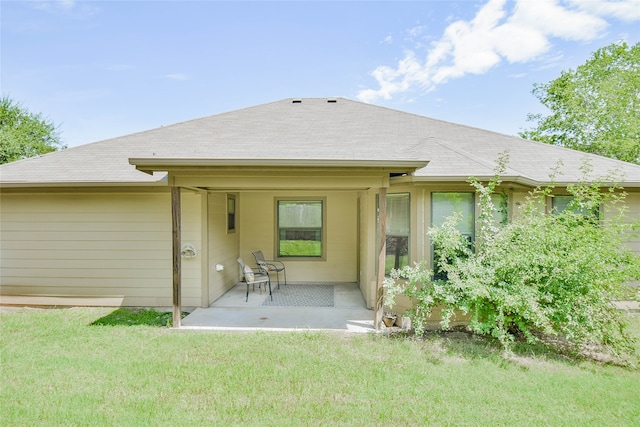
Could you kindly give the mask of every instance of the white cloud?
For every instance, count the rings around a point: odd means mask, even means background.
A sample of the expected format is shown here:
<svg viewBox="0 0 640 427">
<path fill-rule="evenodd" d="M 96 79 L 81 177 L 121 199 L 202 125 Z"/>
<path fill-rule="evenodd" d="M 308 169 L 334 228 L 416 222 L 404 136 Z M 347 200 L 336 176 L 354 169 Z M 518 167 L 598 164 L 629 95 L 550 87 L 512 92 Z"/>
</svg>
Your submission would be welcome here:
<svg viewBox="0 0 640 427">
<path fill-rule="evenodd" d="M 600 16 L 609 16 L 623 21 L 632 22 L 640 20 L 640 0 L 599 1 L 591 0 L 569 0 L 569 2 L 576 7 L 590 13 Z"/>
<path fill-rule="evenodd" d="M 415 38 L 420 36 L 427 30 L 427 26 L 417 26 L 407 30 L 408 37 L 411 38 Z"/>
<path fill-rule="evenodd" d="M 608 25 L 606 21 L 597 15 L 586 11 L 573 8 L 568 8 L 562 5 L 556 0 L 544 0 L 528 1 L 518 0 L 514 13 L 509 20 L 512 24 L 533 29 L 546 37 L 550 36 L 570 40 L 589 40 L 597 37 Z"/>
<path fill-rule="evenodd" d="M 379 98 L 389 99 L 396 94 L 415 88 L 431 91 L 438 85 L 467 74 L 484 74 L 504 60 L 511 63 L 532 61 L 541 58 L 551 47 L 551 38 L 575 41 L 588 41 L 598 37 L 609 27 L 605 17 L 609 16 L 617 18 L 621 14 L 634 8 L 640 10 L 640 0 L 608 1 L 588 1 L 570 0 L 566 3 L 559 0 L 517 0 L 511 3 L 504 0 L 488 0 L 479 10 L 475 17 L 469 21 L 457 20 L 448 25 L 440 39 L 432 42 L 423 61 L 412 50 L 405 52 L 405 56 L 393 67 L 386 65 L 380 66 L 371 73 L 380 89 L 363 89 L 357 97 L 364 102 L 371 102 Z"/>
</svg>

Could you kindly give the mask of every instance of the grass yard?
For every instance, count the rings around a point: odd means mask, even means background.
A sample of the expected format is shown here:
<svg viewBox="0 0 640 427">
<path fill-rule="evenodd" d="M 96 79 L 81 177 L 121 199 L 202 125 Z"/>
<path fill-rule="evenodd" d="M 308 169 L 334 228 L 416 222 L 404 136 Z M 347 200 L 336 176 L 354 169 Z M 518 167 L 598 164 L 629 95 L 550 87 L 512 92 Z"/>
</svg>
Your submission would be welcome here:
<svg viewBox="0 0 640 427">
<path fill-rule="evenodd" d="M 396 259 L 395 255 L 386 255 L 385 260 L 385 272 L 388 274 L 392 269 L 396 268 L 395 263 L 396 263 Z M 409 265 L 409 260 L 408 256 L 400 256 L 399 259 L 399 268 L 403 267 L 404 266 Z"/>
<path fill-rule="evenodd" d="M 526 426 L 637 426 L 640 421 L 640 371 L 586 361 L 575 361 L 535 348 L 520 349 L 509 361 L 501 357 L 499 348 L 490 341 L 460 333 L 434 334 L 422 340 L 385 335 L 355 335 L 332 333 L 216 333 L 172 330 L 164 327 L 143 325 L 111 316 L 104 326 L 94 324 L 114 311 L 106 308 L 76 308 L 45 310 L 22 309 L 1 315 L 0 373 L 2 378 L 0 424 L 14 426 L 55 425 L 160 425 L 183 426 L 218 425 L 256 425 L 265 426 L 306 425 L 367 426 L 371 425 Z M 640 314 L 633 315 L 635 334 L 640 337 Z"/>
<path fill-rule="evenodd" d="M 281 256 L 307 257 L 322 257 L 322 242 L 313 240 L 280 240 L 280 252 Z"/>
</svg>

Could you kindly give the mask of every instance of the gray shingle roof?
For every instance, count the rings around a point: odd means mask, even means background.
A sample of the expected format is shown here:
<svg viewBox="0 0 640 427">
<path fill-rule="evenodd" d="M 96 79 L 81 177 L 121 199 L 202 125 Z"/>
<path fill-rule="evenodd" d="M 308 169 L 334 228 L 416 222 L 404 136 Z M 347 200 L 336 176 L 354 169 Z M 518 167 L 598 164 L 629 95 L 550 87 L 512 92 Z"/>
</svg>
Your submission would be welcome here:
<svg viewBox="0 0 640 427">
<path fill-rule="evenodd" d="M 470 176 L 491 176 L 500 153 L 509 150 L 510 161 L 505 175 L 526 182 L 546 182 L 553 167 L 561 160 L 564 172 L 558 181 L 575 182 L 582 176 L 578 168 L 589 158 L 596 176 L 603 176 L 614 168 L 624 171 L 626 184 L 640 186 L 640 166 L 470 127 L 340 98 L 333 102 L 317 98 L 296 101 L 287 99 L 172 125 L 73 148 L 0 166 L 0 182 L 4 185 L 15 183 L 29 185 L 66 183 L 73 184 L 142 184 L 161 183 L 165 174 L 157 173 L 152 176 L 139 171 L 128 160 L 132 158 L 163 158 L 200 160 L 225 159 L 249 160 L 326 161 L 392 161 L 429 160 L 428 165 L 415 173 L 417 179 L 434 180 L 450 180 L 465 179 Z"/>
</svg>

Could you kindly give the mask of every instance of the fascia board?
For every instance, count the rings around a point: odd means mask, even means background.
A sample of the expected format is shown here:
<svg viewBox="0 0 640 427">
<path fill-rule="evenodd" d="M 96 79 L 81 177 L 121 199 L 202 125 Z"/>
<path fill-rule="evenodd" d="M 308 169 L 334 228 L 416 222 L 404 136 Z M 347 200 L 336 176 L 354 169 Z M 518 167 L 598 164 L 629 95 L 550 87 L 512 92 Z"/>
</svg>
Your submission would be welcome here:
<svg viewBox="0 0 640 427">
<path fill-rule="evenodd" d="M 495 176 L 416 176 L 404 176 L 400 177 L 391 178 L 391 183 L 407 183 L 411 182 L 418 183 L 441 182 L 468 182 L 471 177 L 483 182 L 489 181 L 495 178 Z M 565 187 L 571 185 L 579 184 L 579 181 L 538 181 L 530 178 L 519 176 L 501 176 L 502 183 L 513 183 L 531 187 L 552 185 L 556 187 Z M 634 181 L 632 182 L 619 182 L 621 183 L 605 182 L 600 183 L 602 187 L 610 187 L 615 185 L 628 188 L 640 188 L 640 182 Z"/>
<path fill-rule="evenodd" d="M 428 164 L 429 160 L 372 160 L 368 159 L 362 160 L 328 159 L 212 159 L 186 158 L 163 158 L 154 157 L 150 158 L 130 158 L 128 162 L 139 170 L 146 171 L 152 170 L 161 171 L 179 168 L 222 167 L 226 166 L 239 167 L 245 166 L 252 167 L 309 167 L 332 168 L 371 168 L 398 169 L 404 171 L 412 171 L 423 168 Z"/>
<path fill-rule="evenodd" d="M 44 181 L 40 182 L 36 181 L 6 181 L 0 183 L 0 188 L 17 188 L 46 187 L 107 187 L 111 186 L 118 187 L 132 187 L 136 186 L 147 187 L 158 187 L 167 186 L 168 180 L 168 174 L 164 173 L 159 173 L 156 180 L 125 181 Z"/>
</svg>

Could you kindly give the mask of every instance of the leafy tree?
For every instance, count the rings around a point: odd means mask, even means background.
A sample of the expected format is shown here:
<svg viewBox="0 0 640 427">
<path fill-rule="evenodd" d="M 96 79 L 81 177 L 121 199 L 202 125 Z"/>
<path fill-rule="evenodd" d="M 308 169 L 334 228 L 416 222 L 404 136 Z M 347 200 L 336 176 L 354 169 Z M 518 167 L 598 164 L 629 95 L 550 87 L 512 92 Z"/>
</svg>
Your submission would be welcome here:
<svg viewBox="0 0 640 427">
<path fill-rule="evenodd" d="M 595 51 L 589 59 L 575 70 L 564 71 L 558 78 L 546 84 L 534 84 L 533 94 L 551 111 L 551 115 L 530 114 L 527 119 L 538 123 L 535 128 L 519 133 L 522 137 L 630 162 L 640 164 L 640 43 L 630 46 L 623 42 L 612 44 Z"/>
<path fill-rule="evenodd" d="M 7 97 L 1 97 L 0 102 L 0 164 L 6 163 L 55 151 L 66 147 L 61 144 L 59 134 L 53 123 L 45 119 L 39 114 L 31 113 L 16 102 Z"/>
<path fill-rule="evenodd" d="M 568 187 L 567 191 L 574 196 L 573 201 L 563 212 L 545 213 L 546 198 L 552 195 L 553 186 L 532 191 L 517 215 L 508 224 L 499 224 L 494 214 L 497 208 L 491 198 L 500 182 L 499 172 L 489 184 L 485 185 L 475 180 L 470 182 L 479 194 L 479 214 L 475 250 L 471 250 L 456 226 L 459 216 L 453 215 L 443 225 L 428 230 L 436 250 L 434 263 L 439 271 L 447 273 L 445 280 L 435 280 L 432 271 L 423 263 L 393 271 L 391 277 L 385 281 L 387 296 L 386 305 L 392 307 L 397 294 L 404 294 L 414 301 L 414 308 L 408 313 L 418 334 L 423 332 L 434 308 L 442 308 L 442 328 L 448 328 L 457 311 L 470 315 L 470 327 L 475 333 L 494 336 L 508 350 L 518 335 L 530 342 L 538 342 L 547 337 L 558 336 L 562 340 L 545 340 L 550 346 L 564 342 L 577 352 L 587 345 L 597 345 L 628 363 L 634 363 L 635 342 L 628 330 L 628 321 L 624 313 L 615 308 L 613 302 L 629 291 L 628 280 L 640 278 L 640 258 L 629 250 L 625 243 L 640 225 L 625 217 L 624 193 L 614 187 L 601 191 L 601 184 L 587 179 L 591 167 L 586 163 L 583 171 L 585 177 L 582 183 Z"/>
</svg>

